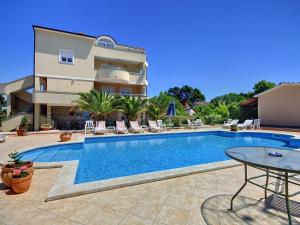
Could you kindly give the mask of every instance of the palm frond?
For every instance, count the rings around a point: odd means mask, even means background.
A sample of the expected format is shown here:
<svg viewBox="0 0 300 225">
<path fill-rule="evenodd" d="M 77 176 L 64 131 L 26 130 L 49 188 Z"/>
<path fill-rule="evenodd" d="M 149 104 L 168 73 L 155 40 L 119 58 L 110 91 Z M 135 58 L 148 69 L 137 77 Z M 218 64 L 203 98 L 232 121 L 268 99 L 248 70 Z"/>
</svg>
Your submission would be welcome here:
<svg viewBox="0 0 300 225">
<path fill-rule="evenodd" d="M 89 91 L 91 92 L 83 93 L 78 94 L 80 95 L 79 99 L 75 101 L 77 105 L 81 110 L 90 112 L 92 118 L 96 120 L 102 120 L 112 112 L 114 111 L 114 97 L 105 92 L 93 90 Z"/>
</svg>

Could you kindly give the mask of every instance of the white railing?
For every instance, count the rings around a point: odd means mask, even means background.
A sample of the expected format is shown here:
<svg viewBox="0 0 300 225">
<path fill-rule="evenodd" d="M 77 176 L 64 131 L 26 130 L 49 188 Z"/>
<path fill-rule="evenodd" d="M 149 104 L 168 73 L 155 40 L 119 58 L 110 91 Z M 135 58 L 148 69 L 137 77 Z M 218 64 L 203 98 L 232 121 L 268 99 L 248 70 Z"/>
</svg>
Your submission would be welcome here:
<svg viewBox="0 0 300 225">
<path fill-rule="evenodd" d="M 123 51 L 127 51 L 131 52 L 144 54 L 145 53 L 144 49 L 130 47 L 117 45 L 107 45 L 102 43 L 104 42 L 99 41 L 95 41 L 95 46 L 103 48 L 112 49 L 120 50 Z"/>
</svg>

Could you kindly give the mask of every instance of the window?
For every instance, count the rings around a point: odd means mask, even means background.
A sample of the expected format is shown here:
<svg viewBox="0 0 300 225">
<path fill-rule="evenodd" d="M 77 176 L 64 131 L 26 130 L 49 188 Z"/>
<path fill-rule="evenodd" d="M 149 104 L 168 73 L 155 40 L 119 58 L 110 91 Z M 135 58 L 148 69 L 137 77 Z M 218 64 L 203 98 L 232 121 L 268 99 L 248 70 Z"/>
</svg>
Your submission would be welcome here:
<svg viewBox="0 0 300 225">
<path fill-rule="evenodd" d="M 98 40 L 97 44 L 99 45 L 97 46 L 108 48 L 115 48 L 115 47 L 114 43 L 110 40 L 106 38 L 100 38 L 102 39 Z"/>
<path fill-rule="evenodd" d="M 60 49 L 59 52 L 59 63 L 68 64 L 72 64 L 70 65 L 74 64 L 74 51 L 70 50 L 68 50 Z"/>
<path fill-rule="evenodd" d="M 127 88 L 121 87 L 120 90 L 120 94 L 123 96 L 129 95 L 128 96 L 132 95 L 132 88 Z"/>
<path fill-rule="evenodd" d="M 104 86 L 100 89 L 104 92 L 105 92 L 109 94 L 114 94 L 115 92 L 115 88 L 114 87 Z"/>
</svg>

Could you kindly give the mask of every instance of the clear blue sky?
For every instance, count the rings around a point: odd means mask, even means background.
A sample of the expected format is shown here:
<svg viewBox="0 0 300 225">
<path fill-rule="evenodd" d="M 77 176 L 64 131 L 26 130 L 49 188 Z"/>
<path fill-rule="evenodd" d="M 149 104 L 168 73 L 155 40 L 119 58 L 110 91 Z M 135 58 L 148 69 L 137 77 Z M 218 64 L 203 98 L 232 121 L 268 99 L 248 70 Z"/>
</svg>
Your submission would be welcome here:
<svg viewBox="0 0 300 225">
<path fill-rule="evenodd" d="M 27 1 L 0 1 L 0 25 L 1 29 L 0 44 L 0 82 L 7 82 L 32 73 L 33 61 L 33 35 L 32 24 L 45 26 L 93 35 L 108 34 L 114 37 L 120 43 L 143 47 L 146 49 L 150 65 L 148 73 L 149 77 L 149 94 L 152 96 L 173 86 L 189 85 L 199 88 L 209 99 L 215 96 L 229 92 L 250 91 L 255 82 L 262 79 L 266 79 L 277 83 L 283 81 L 300 81 L 300 0 L 234 0 L 154 1 L 132 0 L 96 1 L 65 1 L 61 0 L 41 1 Z"/>
</svg>

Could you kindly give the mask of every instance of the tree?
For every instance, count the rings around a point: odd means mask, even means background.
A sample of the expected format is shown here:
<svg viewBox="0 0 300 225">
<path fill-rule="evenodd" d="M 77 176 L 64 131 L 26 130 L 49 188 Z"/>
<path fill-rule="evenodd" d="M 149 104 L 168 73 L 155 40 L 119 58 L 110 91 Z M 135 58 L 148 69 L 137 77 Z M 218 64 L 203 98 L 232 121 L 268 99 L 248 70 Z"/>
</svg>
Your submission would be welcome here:
<svg viewBox="0 0 300 225">
<path fill-rule="evenodd" d="M 219 96 L 216 97 L 211 100 L 211 103 L 215 104 L 219 104 L 217 103 L 221 102 L 225 104 L 229 104 L 233 102 L 235 102 L 239 103 L 247 99 L 246 94 L 240 93 L 241 94 L 235 93 L 230 93 L 226 94 Z"/>
<path fill-rule="evenodd" d="M 228 119 L 229 115 L 230 115 L 228 107 L 225 103 L 219 102 L 216 104 L 212 104 L 200 106 L 196 106 L 194 109 L 196 114 L 195 116 L 196 118 L 200 118 L 207 124 L 223 123 L 224 120 Z"/>
<path fill-rule="evenodd" d="M 157 111 L 160 115 L 164 115 L 165 117 L 167 110 L 168 106 L 171 102 L 175 101 L 176 116 L 177 115 L 186 115 L 186 113 L 185 109 L 179 100 L 175 97 L 171 96 L 166 92 L 159 92 L 161 93 L 157 96 L 153 97 L 149 100 L 150 104 L 151 105 L 155 105 L 156 108 L 159 108 L 159 111 Z"/>
<path fill-rule="evenodd" d="M 173 97 L 177 98 L 180 102 L 184 104 L 189 103 L 187 104 L 192 104 L 199 101 L 205 101 L 205 97 L 201 91 L 197 88 L 193 88 L 187 85 L 182 86 L 184 87 L 178 88 L 180 87 L 175 87 L 171 88 L 168 90 L 168 94 Z"/>
<path fill-rule="evenodd" d="M 164 119 L 166 115 L 166 111 L 162 108 L 160 108 L 157 104 L 153 103 L 150 102 L 147 108 L 147 114 L 151 120 L 157 120 Z"/>
<path fill-rule="evenodd" d="M 241 119 L 241 110 L 240 103 L 238 102 L 233 102 L 229 104 L 228 103 L 229 118 L 236 119 Z"/>
<path fill-rule="evenodd" d="M 91 92 L 83 93 L 78 94 L 80 95 L 79 99 L 75 102 L 80 109 L 86 111 L 90 112 L 91 116 L 92 119 L 97 120 L 104 120 L 106 116 L 107 116 L 112 112 L 114 111 L 114 97 L 105 92 L 93 90 L 89 91 Z"/>
<path fill-rule="evenodd" d="M 147 99 L 142 99 L 141 97 L 127 96 L 123 96 L 117 100 L 116 104 L 116 108 L 121 112 L 122 112 L 128 121 L 132 121 L 137 120 L 138 116 L 145 111 L 147 107 L 148 101 Z"/>
<path fill-rule="evenodd" d="M 201 101 L 205 101 L 205 97 L 203 93 L 197 88 L 194 88 L 193 92 L 192 93 L 191 99 L 190 99 L 192 103 L 198 102 Z"/>
<path fill-rule="evenodd" d="M 260 80 L 262 81 L 257 82 L 254 86 L 253 88 L 254 92 L 255 95 L 263 92 L 274 87 L 275 87 L 276 84 L 275 83 L 264 80 Z"/>
</svg>

